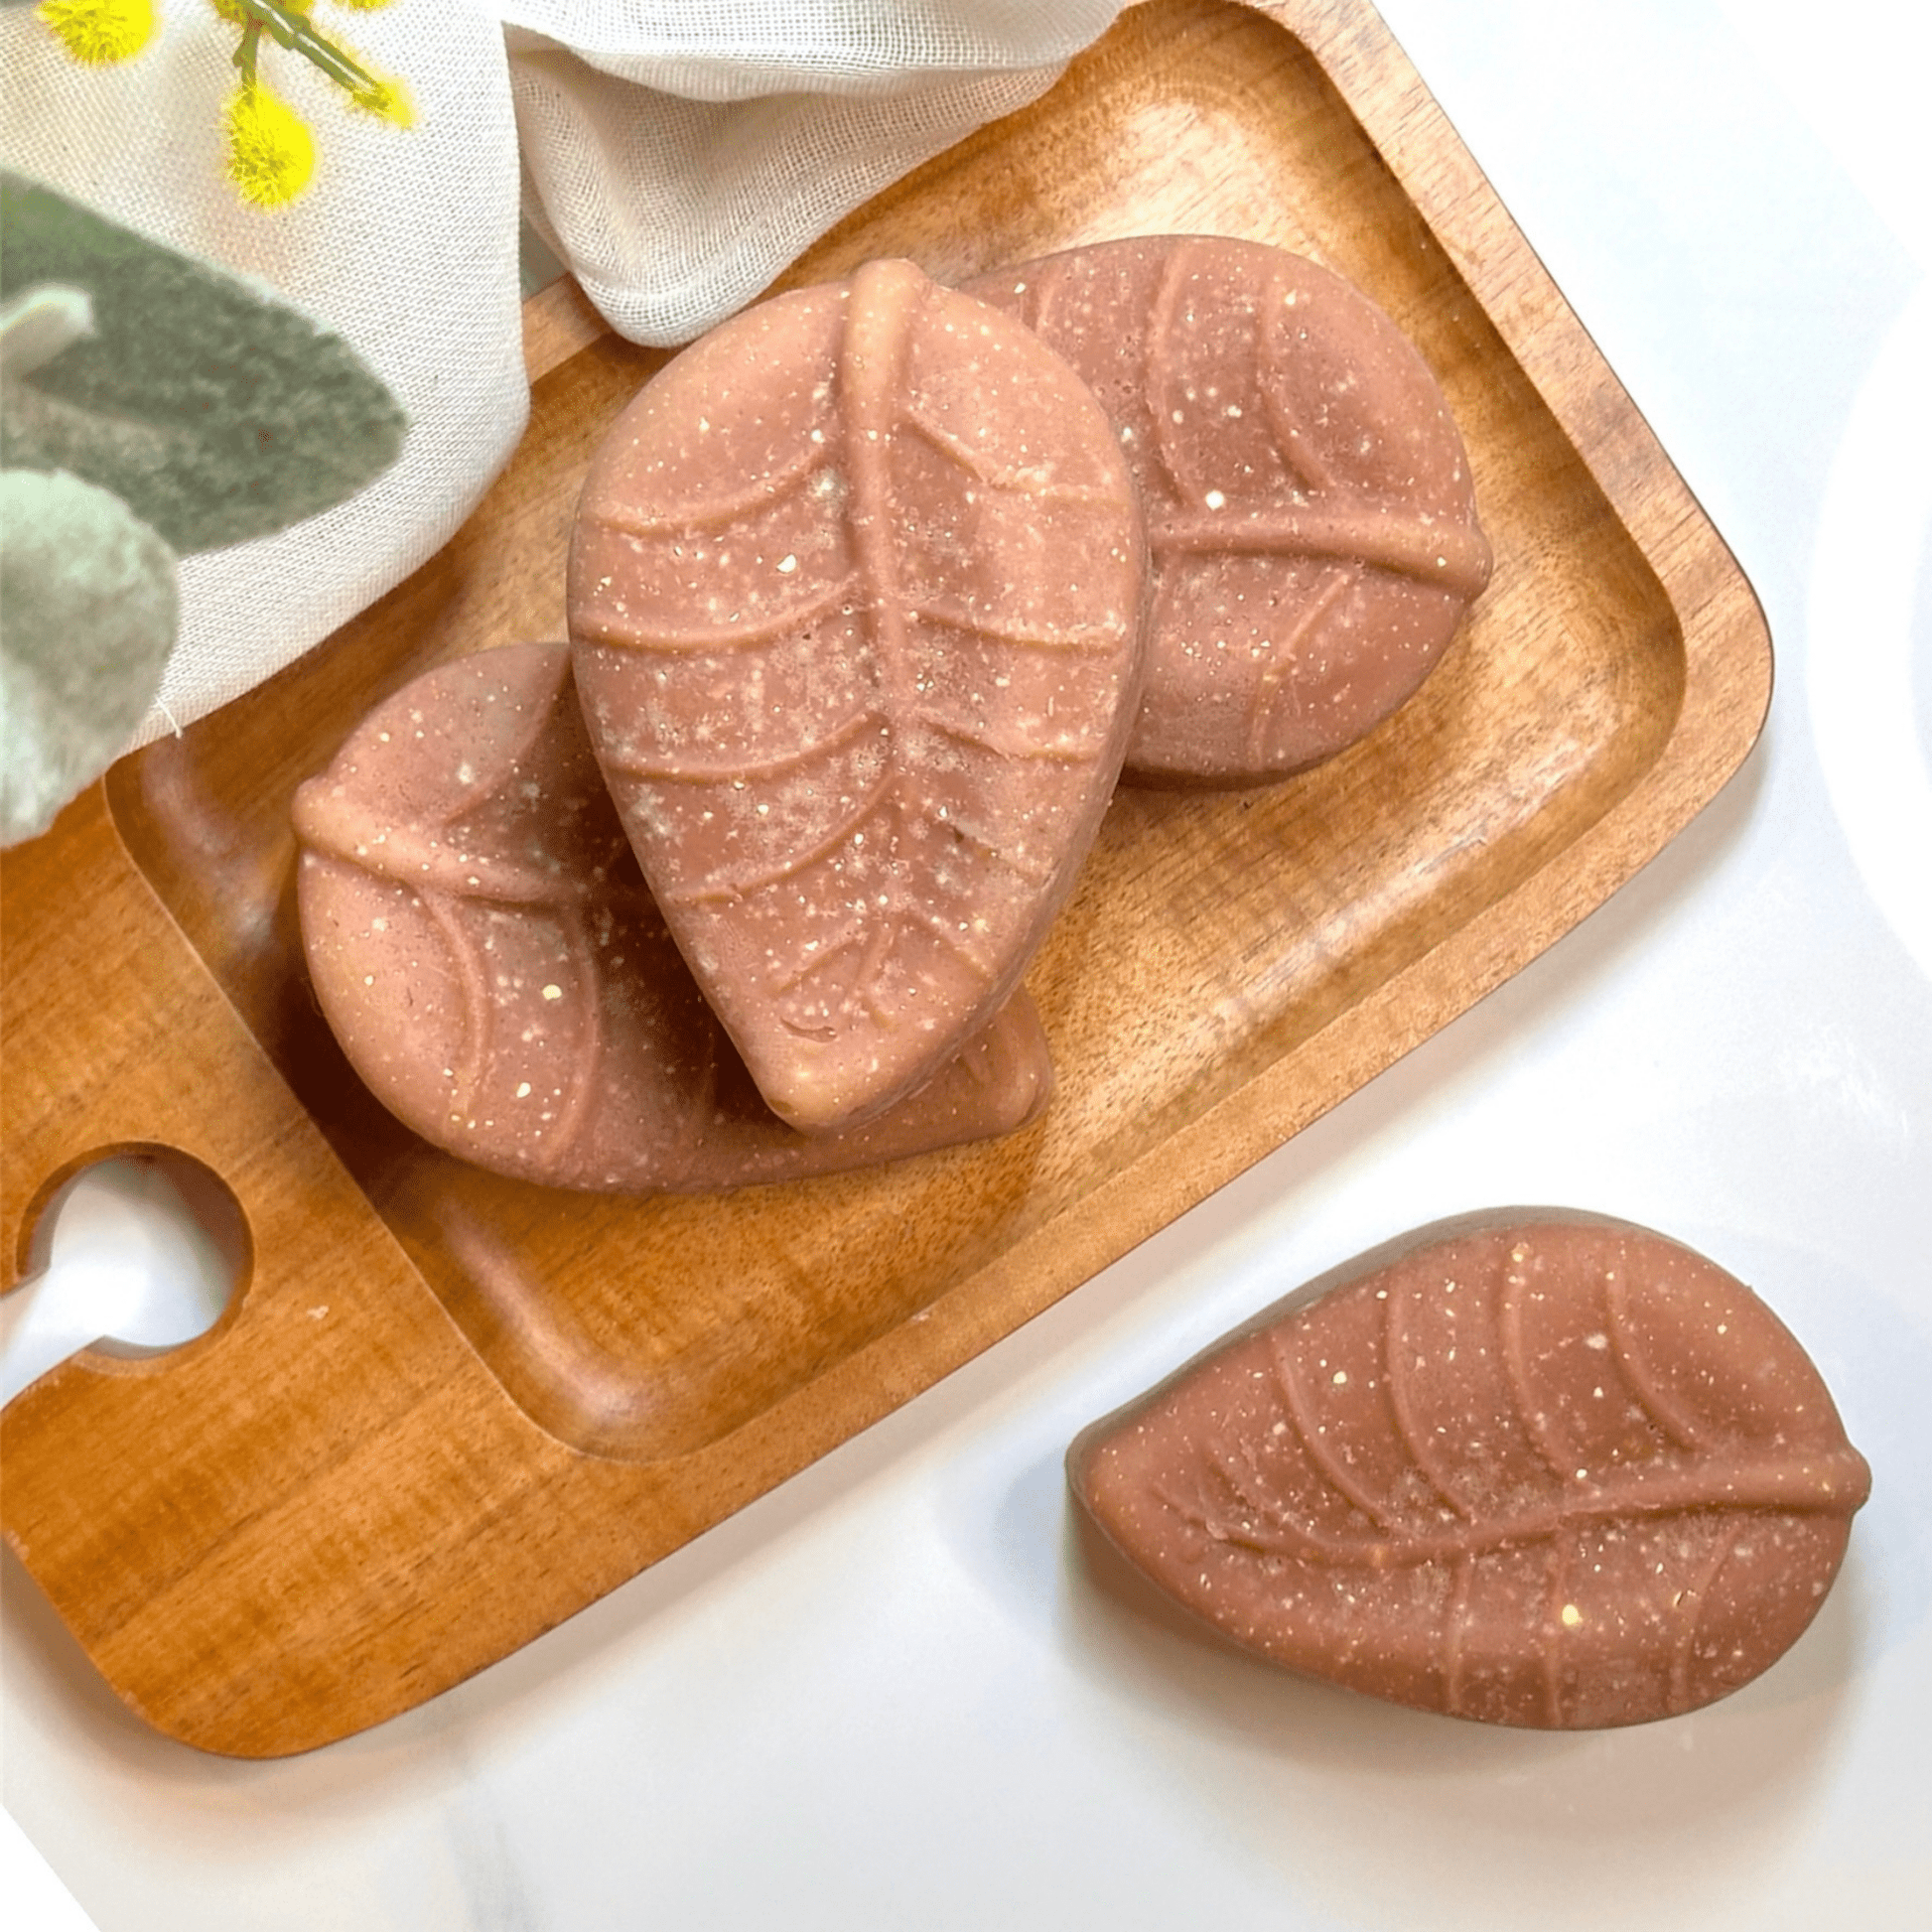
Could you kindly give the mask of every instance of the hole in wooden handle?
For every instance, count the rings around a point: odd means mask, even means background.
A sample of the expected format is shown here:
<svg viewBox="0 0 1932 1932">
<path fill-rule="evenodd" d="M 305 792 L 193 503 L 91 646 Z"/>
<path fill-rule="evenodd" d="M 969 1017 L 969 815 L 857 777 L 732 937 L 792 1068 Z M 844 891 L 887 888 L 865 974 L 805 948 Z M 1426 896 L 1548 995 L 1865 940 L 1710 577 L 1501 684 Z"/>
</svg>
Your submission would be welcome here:
<svg viewBox="0 0 1932 1932">
<path fill-rule="evenodd" d="M 119 1148 L 89 1161 L 55 1188 L 35 1220 L 25 1279 L 0 1302 L 0 1405 L 83 1348 L 119 1359 L 139 1359 L 172 1351 L 214 1327 L 247 1276 L 253 1247 L 241 1207 L 226 1183 L 201 1161 L 172 1148 Z"/>
</svg>

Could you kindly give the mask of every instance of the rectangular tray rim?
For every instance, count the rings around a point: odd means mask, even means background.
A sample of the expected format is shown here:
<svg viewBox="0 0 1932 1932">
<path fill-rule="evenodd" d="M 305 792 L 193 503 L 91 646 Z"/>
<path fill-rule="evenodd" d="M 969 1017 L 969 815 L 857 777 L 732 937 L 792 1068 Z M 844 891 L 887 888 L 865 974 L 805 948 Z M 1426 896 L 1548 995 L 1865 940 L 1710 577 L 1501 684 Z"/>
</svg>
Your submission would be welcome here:
<svg viewBox="0 0 1932 1932">
<path fill-rule="evenodd" d="M 1514 974 L 1603 902 L 1714 798 L 1749 754 L 1768 707 L 1772 651 L 1762 613 L 1741 570 L 1368 0 L 1240 0 L 1301 39 L 1338 88 L 1622 522 L 1681 625 L 1686 674 L 1683 704 L 1656 758 L 1610 807 L 1517 884 L 1163 1142 L 946 1291 L 909 1335 L 906 1323 L 859 1349 L 731 1434 L 692 1451 L 630 1468 L 653 1489 L 673 1481 L 687 1525 L 583 1596 L 586 1603 L 950 1373 L 1229 1181 Z M 535 296 L 526 309 L 526 343 L 587 346 L 581 293 L 571 287 Z M 110 841 L 135 888 L 173 917 L 124 845 L 97 783 L 53 835 Z M 1296 1063 L 1313 1042 L 1342 1046 L 1346 1073 L 1312 1098 L 1292 1093 Z M 127 1374 L 77 1357 L 7 1409 L 79 1376 Z M 1369 77 L 1400 104 L 1387 126 L 1371 119 L 1362 104 Z M 534 1628 L 420 1693 L 444 1689 L 538 1634 Z M 1508 917 L 1532 882 L 1544 898 L 1543 915 L 1525 928 Z M 1177 1143 L 1215 1149 L 1212 1161 L 1175 1162 Z M 1056 1270 L 1031 1266 L 1050 1237 L 1061 1257 Z M 345 1726 L 351 1731 L 420 1700 L 414 1696 Z M 1198 1189 L 1172 1180 L 1181 1170 L 1210 1176 Z M 215 1346 L 220 1329 L 180 1356 Z M 226 1002 L 206 961 L 192 960 Z M 1501 224 L 1478 238 L 1478 217 Z"/>
</svg>

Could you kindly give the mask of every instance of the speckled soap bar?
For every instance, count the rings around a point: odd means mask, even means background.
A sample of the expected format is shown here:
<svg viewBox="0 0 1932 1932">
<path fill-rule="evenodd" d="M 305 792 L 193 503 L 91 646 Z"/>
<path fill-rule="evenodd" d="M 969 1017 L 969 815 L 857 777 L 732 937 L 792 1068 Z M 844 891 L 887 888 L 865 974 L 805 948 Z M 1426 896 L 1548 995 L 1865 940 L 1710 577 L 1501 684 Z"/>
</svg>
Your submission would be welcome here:
<svg viewBox="0 0 1932 1932">
<path fill-rule="evenodd" d="M 1071 888 L 1115 785 L 1140 689 L 1143 541 L 1138 505 L 1110 424 L 1079 378 L 1025 327 L 897 261 L 868 263 L 848 282 L 781 295 L 734 318 L 670 361 L 615 422 L 588 472 L 569 559 L 569 618 L 586 717 L 613 795 L 676 941 L 774 1110 L 817 1131 L 862 1123 L 925 1081 L 1003 1004 Z"/>
<path fill-rule="evenodd" d="M 515 1177 L 592 1190 L 690 1191 L 787 1179 L 896 1159 L 1020 1128 L 1046 1103 L 1052 1072 L 1038 1019 L 1022 990 L 925 1086 L 870 1125 L 837 1135 L 803 1136 L 769 1113 L 694 983 L 650 897 L 590 751 L 563 644 L 523 644 L 463 657 L 430 671 L 375 708 L 294 800 L 300 917 L 313 988 L 349 1060 L 379 1100 L 424 1139 L 480 1166 Z"/>
<path fill-rule="evenodd" d="M 1072 1488 L 1107 1538 L 1165 1591 L 1236 1642 L 1282 1665 L 1408 1706 L 1504 1725 L 1570 1729 L 1633 1725 L 1690 1711 L 1738 1689 L 1777 1660 L 1812 1621 L 1836 1576 L 1870 1480 L 1816 1367 L 1764 1303 L 1715 1263 L 1654 1232 L 1593 1216 L 1521 1212 L 1446 1225 L 1368 1260 L 1321 1293 L 1295 1298 L 1076 1440 L 1068 1458 Z"/>
<path fill-rule="evenodd" d="M 1275 247 L 1217 236 L 1160 236 L 1108 241 L 1026 263 L 966 284 L 970 292 L 1024 320 L 1082 373 L 1112 417 L 1146 506 L 1152 567 L 1149 681 L 1126 759 L 1129 776 L 1153 783 L 1237 787 L 1278 778 L 1338 754 L 1399 708 L 1438 662 L 1492 569 L 1461 437 L 1435 376 L 1390 318 L 1354 286 L 1316 264 Z"/>
</svg>

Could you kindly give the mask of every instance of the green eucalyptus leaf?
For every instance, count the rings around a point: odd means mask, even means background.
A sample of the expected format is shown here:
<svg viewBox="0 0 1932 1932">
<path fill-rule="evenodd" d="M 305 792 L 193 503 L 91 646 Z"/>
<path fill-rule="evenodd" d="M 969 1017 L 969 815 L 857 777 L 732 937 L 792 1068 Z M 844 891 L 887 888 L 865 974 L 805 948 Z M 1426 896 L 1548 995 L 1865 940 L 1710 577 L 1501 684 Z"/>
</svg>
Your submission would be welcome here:
<svg viewBox="0 0 1932 1932">
<path fill-rule="evenodd" d="M 163 538 L 111 492 L 68 474 L 0 470 L 0 844 L 10 845 L 45 830 L 63 805 L 116 757 L 154 699 L 178 624 L 177 558 Z"/>
<path fill-rule="evenodd" d="M 346 344 L 274 296 L 226 271 L 136 235 L 50 190 L 0 171 L 0 299 L 50 284 L 83 292 L 91 301 L 93 333 L 38 366 L 0 380 L 0 462 L 11 468 L 67 471 L 113 490 L 183 555 L 266 534 L 339 503 L 367 484 L 396 458 L 407 423 L 391 393 Z"/>
<path fill-rule="evenodd" d="M 43 284 L 0 302 L 0 376 L 25 376 L 93 332 L 91 302 L 85 291 L 55 284 Z"/>
</svg>

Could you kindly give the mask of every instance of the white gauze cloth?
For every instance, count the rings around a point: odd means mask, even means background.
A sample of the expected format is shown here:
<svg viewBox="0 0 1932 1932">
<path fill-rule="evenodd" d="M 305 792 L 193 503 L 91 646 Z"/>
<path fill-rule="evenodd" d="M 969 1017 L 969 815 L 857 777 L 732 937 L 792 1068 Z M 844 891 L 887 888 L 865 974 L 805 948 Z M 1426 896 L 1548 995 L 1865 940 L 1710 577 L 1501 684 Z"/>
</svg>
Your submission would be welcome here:
<svg viewBox="0 0 1932 1932">
<path fill-rule="evenodd" d="M 512 452 L 527 417 L 517 276 L 519 204 L 616 329 L 640 343 L 679 344 L 732 313 L 852 207 L 978 126 L 1035 99 L 1118 13 L 1122 0 L 518 0 L 502 6 L 405 0 L 371 13 L 322 5 L 317 20 L 374 69 L 402 77 L 418 109 L 407 131 L 347 110 L 341 92 L 298 57 L 264 43 L 261 75 L 314 129 L 319 155 L 313 185 L 293 207 L 266 213 L 243 207 L 222 174 L 221 105 L 233 87 L 234 31 L 201 0 L 168 0 L 158 40 L 121 67 L 78 67 L 25 5 L 0 8 L 0 161 L 139 232 L 262 280 L 348 342 L 397 396 L 411 422 L 399 461 L 358 496 L 280 533 L 181 560 L 181 631 L 153 710 L 127 749 L 194 721 L 283 667 L 424 562 L 454 533 Z"/>
<path fill-rule="evenodd" d="M 613 327 L 635 342 L 668 345 L 690 340 L 757 296 L 779 271 L 853 207 L 979 126 L 1028 104 L 1052 84 L 1067 61 L 1111 25 L 1122 0 L 512 0 L 505 6 L 513 91 L 533 221 Z"/>
</svg>

